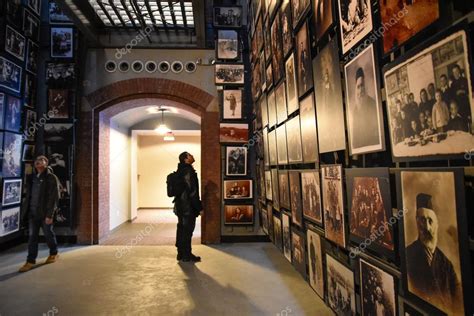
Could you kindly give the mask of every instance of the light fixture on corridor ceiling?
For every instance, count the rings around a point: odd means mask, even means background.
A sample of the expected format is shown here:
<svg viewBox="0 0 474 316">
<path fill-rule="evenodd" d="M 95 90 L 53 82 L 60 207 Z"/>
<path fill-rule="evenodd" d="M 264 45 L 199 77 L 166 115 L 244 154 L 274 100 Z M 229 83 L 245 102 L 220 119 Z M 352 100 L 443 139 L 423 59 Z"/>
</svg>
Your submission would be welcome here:
<svg viewBox="0 0 474 316">
<path fill-rule="evenodd" d="M 161 124 L 154 130 L 160 135 L 164 135 L 171 131 L 166 125 L 164 122 L 164 112 L 166 111 L 168 111 L 160 106 L 158 110 L 159 111 L 161 112 L 162 117 Z"/>
<path fill-rule="evenodd" d="M 168 131 L 164 137 L 163 140 L 166 141 L 174 141 L 175 139 L 174 135 L 172 131 Z"/>
</svg>

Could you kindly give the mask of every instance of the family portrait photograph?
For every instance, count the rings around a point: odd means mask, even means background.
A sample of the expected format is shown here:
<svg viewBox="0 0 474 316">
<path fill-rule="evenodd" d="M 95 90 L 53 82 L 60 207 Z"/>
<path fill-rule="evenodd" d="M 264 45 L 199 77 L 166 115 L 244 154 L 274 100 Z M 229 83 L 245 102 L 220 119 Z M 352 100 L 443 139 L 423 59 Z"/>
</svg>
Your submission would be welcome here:
<svg viewBox="0 0 474 316">
<path fill-rule="evenodd" d="M 253 205 L 224 205 L 225 215 L 225 225 L 252 225 L 254 221 L 254 210 Z"/>
<path fill-rule="evenodd" d="M 359 260 L 360 266 L 360 272 L 362 311 L 362 315 L 373 315 L 396 316 L 396 303 L 395 284 L 394 277 L 381 269 L 362 259 Z"/>
<path fill-rule="evenodd" d="M 282 234 L 282 223 L 280 218 L 274 215 L 273 218 L 273 222 L 274 238 L 274 242 L 276 247 L 281 251 L 283 251 Z"/>
<path fill-rule="evenodd" d="M 319 154 L 318 141 L 317 128 L 315 122 L 316 121 L 315 112 L 314 96 L 312 92 L 302 100 L 300 106 L 300 119 L 301 129 L 298 125 L 297 130 L 299 131 L 292 131 L 293 135 L 294 135 L 301 130 L 301 141 L 295 140 L 296 144 L 302 144 L 302 160 L 306 163 L 311 162 L 315 162 L 319 161 Z M 287 125 L 287 130 L 289 127 Z"/>
<path fill-rule="evenodd" d="M 352 271 L 331 256 L 326 253 L 326 266 L 327 288 L 327 293 L 329 305 L 334 312 L 338 315 L 345 315 L 356 316 L 356 304 L 354 280 L 354 275 Z"/>
<path fill-rule="evenodd" d="M 66 87 L 74 83 L 75 79 L 75 63 L 46 63 L 46 81 L 49 87 Z"/>
<path fill-rule="evenodd" d="M 51 27 L 51 58 L 74 58 L 74 29 L 71 27 Z"/>
<path fill-rule="evenodd" d="M 242 25 L 242 7 L 238 6 L 234 6 L 230 7 L 214 7 L 214 27 L 240 28 Z"/>
<path fill-rule="evenodd" d="M 0 237 L 13 233 L 19 230 L 20 224 L 20 206 L 8 209 L 4 209 L 0 212 L 1 216 Z"/>
<path fill-rule="evenodd" d="M 301 174 L 302 200 L 303 216 L 307 219 L 316 223 L 322 226 L 323 224 L 322 205 L 321 198 L 320 175 L 318 171 L 314 170 L 315 171 L 302 171 Z"/>
<path fill-rule="evenodd" d="M 291 231 L 292 237 L 292 245 L 293 249 L 292 256 L 292 262 L 297 271 L 305 278 L 306 276 L 306 266 L 305 243 L 305 236 L 300 232 L 296 230 Z"/>
<path fill-rule="evenodd" d="M 323 200 L 324 217 L 325 237 L 335 243 L 342 247 L 346 247 L 346 239 L 343 200 L 342 165 L 326 165 L 321 167 Z"/>
<path fill-rule="evenodd" d="M 251 199 L 253 196 L 252 190 L 253 188 L 253 184 L 252 180 L 224 180 L 224 193 L 225 191 L 224 199 Z"/>
<path fill-rule="evenodd" d="M 215 84 L 244 84 L 244 64 L 215 64 Z"/>
<path fill-rule="evenodd" d="M 22 180 L 20 179 L 12 179 L 10 180 L 4 180 L 3 183 L 2 206 L 6 206 L 20 203 L 21 202 L 21 198 Z"/>
<path fill-rule="evenodd" d="M 5 58 L 0 56 L 0 86 L 17 93 L 20 93 L 22 81 L 21 82 L 22 76 L 22 68 L 16 64 Z"/>
<path fill-rule="evenodd" d="M 301 97 L 310 89 L 313 87 L 313 80 L 312 67 L 311 54 L 308 37 L 308 26 L 305 22 L 298 32 L 296 36 L 296 46 L 297 76 L 298 96 Z"/>
<path fill-rule="evenodd" d="M 283 64 L 283 45 L 281 35 L 281 31 L 280 12 L 278 11 L 274 20 L 271 26 L 271 39 L 272 59 L 271 63 L 272 67 L 273 77 L 274 83 L 277 83 L 282 77 L 284 73 Z"/>
<path fill-rule="evenodd" d="M 303 223 L 302 208 L 303 208 L 301 196 L 302 188 L 301 189 L 300 171 L 289 171 L 290 193 L 290 203 L 292 223 L 298 226 L 302 227 Z"/>
<path fill-rule="evenodd" d="M 228 146 L 226 149 L 226 176 L 247 176 L 247 147 L 237 147 Z"/>
<path fill-rule="evenodd" d="M 26 48 L 26 41 L 25 37 L 21 35 L 21 34 L 11 27 L 7 25 L 6 27 L 5 44 L 5 50 L 12 55 L 22 61 L 24 61 Z"/>
<path fill-rule="evenodd" d="M 278 178 L 279 190 L 279 203 L 280 207 L 289 210 L 291 206 L 290 203 L 290 185 L 288 175 L 288 171 L 286 170 L 279 170 L 278 174 L 279 180 Z"/>
<path fill-rule="evenodd" d="M 292 53 L 285 62 L 285 66 L 286 80 L 285 79 L 287 94 L 286 92 L 287 100 L 287 106 L 288 114 L 295 112 L 299 108 L 298 97 L 298 91 L 296 81 L 295 62 L 294 58 L 294 54 Z"/>
</svg>

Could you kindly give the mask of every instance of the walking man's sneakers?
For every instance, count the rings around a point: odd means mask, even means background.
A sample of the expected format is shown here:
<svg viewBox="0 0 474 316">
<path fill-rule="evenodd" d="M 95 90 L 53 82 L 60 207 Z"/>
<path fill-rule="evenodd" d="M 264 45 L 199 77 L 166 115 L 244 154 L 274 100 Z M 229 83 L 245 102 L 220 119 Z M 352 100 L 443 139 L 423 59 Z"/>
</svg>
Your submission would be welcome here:
<svg viewBox="0 0 474 316">
<path fill-rule="evenodd" d="M 58 259 L 59 255 L 57 253 L 56 255 L 52 255 L 48 256 L 48 257 L 45 262 L 45 264 L 48 264 L 53 263 Z"/>
<path fill-rule="evenodd" d="M 26 272 L 32 269 L 35 265 L 35 264 L 28 262 L 26 262 L 19 270 L 20 273 Z"/>
</svg>

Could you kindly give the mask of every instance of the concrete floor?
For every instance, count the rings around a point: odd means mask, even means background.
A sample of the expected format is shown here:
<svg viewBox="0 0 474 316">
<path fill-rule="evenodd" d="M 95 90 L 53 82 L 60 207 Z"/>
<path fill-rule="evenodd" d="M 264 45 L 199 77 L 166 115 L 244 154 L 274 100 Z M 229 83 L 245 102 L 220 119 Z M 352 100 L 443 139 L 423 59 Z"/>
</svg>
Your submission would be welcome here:
<svg viewBox="0 0 474 316">
<path fill-rule="evenodd" d="M 174 246 L 137 246 L 129 248 L 122 246 L 99 246 L 60 248 L 61 257 L 56 263 L 36 268 L 22 275 L 16 272 L 25 259 L 27 247 L 23 245 L 0 254 L 0 315 L 174 315 L 334 315 L 276 248 L 271 243 L 248 243 L 243 244 L 224 244 L 210 247 L 203 245 L 194 246 L 194 252 L 203 257 L 203 262 L 195 264 L 187 263 L 176 263 Z M 41 262 L 47 255 L 47 249 L 42 247 L 40 253 Z"/>
</svg>

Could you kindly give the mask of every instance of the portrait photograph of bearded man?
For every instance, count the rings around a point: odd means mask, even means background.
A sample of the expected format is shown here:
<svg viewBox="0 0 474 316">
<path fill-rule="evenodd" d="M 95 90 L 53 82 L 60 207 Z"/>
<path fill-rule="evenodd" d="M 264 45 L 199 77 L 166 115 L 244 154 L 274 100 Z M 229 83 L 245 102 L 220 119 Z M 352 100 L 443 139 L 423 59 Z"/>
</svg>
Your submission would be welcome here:
<svg viewBox="0 0 474 316">
<path fill-rule="evenodd" d="M 400 176 L 403 222 L 401 237 L 401 248 L 405 250 L 402 254 L 402 266 L 406 272 L 405 285 L 409 292 L 448 315 L 465 315 L 463 292 L 468 293 L 469 289 L 464 288 L 460 285 L 470 283 L 461 281 L 469 277 L 463 274 L 463 264 L 467 261 L 462 259 L 464 246 L 459 236 L 468 229 L 464 226 L 467 220 L 460 220 L 459 214 L 465 214 L 463 203 L 464 197 L 457 183 L 464 173 L 459 169 L 437 171 L 401 171 Z"/>
</svg>

